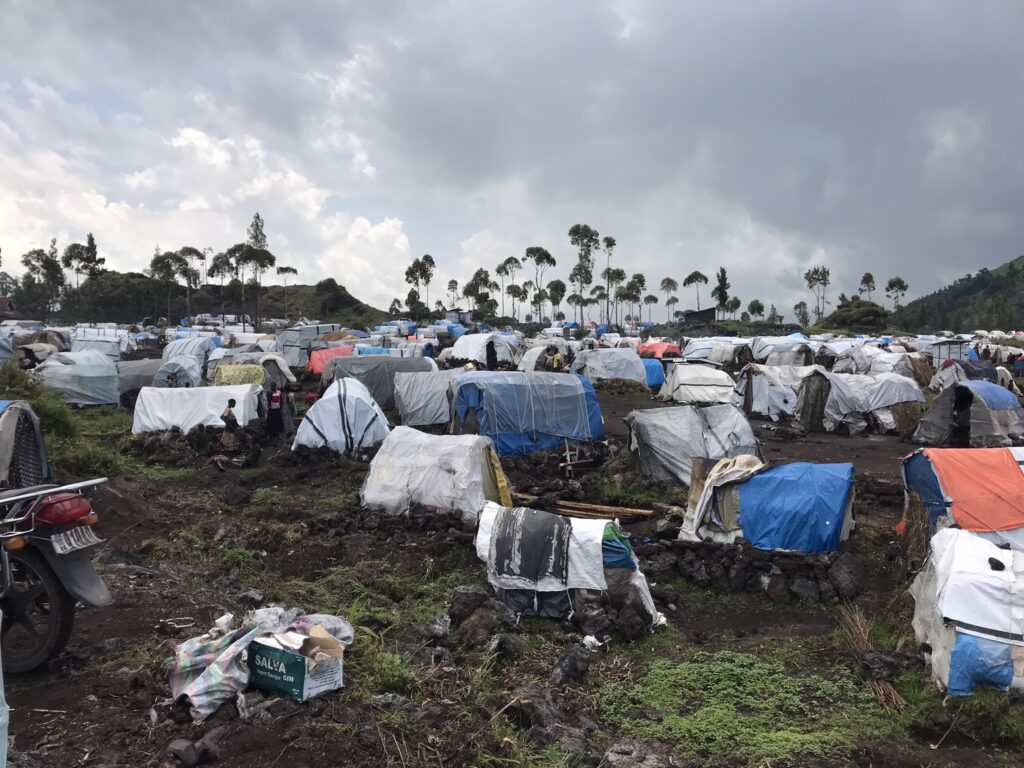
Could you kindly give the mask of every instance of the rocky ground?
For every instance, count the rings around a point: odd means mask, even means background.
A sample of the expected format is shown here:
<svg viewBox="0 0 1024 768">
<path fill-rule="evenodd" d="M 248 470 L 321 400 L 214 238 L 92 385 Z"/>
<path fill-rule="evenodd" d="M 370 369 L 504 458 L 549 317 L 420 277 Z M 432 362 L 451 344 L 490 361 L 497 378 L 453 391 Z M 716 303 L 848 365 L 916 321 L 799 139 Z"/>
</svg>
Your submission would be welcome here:
<svg viewBox="0 0 1024 768">
<path fill-rule="evenodd" d="M 801 436 L 759 425 L 769 459 L 854 462 L 858 471 L 857 529 L 842 556 L 778 564 L 768 593 L 751 582 L 757 558 L 739 548 L 697 553 L 673 543 L 676 521 L 671 510 L 628 526 L 668 623 L 653 634 L 618 625 L 607 648 L 588 651 L 579 625 L 531 619 L 518 624 L 491 595 L 469 531 L 455 521 L 418 516 L 402 522 L 363 513 L 356 502 L 366 465 L 320 457 L 296 462 L 283 446 L 266 448 L 254 467 L 225 469 L 189 458 L 177 447 L 147 446 L 123 476 L 93 496 L 104 536 L 97 560 L 117 600 L 109 609 L 82 611 L 67 652 L 43 672 L 7 681 L 15 766 L 49 767 L 214 764 L 225 766 L 659 766 L 833 765 L 938 766 L 1019 765 L 1024 758 L 1023 705 L 995 692 L 945 703 L 920 665 L 893 673 L 893 684 L 906 703 L 902 712 L 888 711 L 875 701 L 837 623 L 839 607 L 847 596 L 875 621 L 873 638 L 881 653 L 916 652 L 909 621 L 912 607 L 893 529 L 903 504 L 898 459 L 910 449 L 896 439 Z M 271 603 L 346 616 L 356 628 L 356 641 L 345 656 L 345 688 L 302 704 L 257 693 L 247 694 L 243 716 L 232 702 L 202 725 L 193 725 L 185 709 L 171 705 L 161 664 L 177 642 L 202 633 L 220 616 Z M 516 488 L 538 496 L 563 491 L 581 500 L 668 510 L 686 495 L 645 481 L 622 448 L 624 412 L 660 405 L 638 392 L 600 392 L 612 442 L 600 468 L 584 469 L 573 481 L 557 480 L 557 456 L 507 464 Z M 106 421 L 102 438 L 107 450 L 129 451 L 128 424 Z"/>
</svg>

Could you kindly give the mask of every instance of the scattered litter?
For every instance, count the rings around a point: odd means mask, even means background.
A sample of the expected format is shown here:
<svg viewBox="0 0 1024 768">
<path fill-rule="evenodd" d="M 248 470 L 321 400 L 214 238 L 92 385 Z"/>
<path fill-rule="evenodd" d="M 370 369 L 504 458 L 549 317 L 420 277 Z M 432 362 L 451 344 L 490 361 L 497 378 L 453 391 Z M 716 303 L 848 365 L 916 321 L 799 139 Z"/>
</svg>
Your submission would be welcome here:
<svg viewBox="0 0 1024 768">
<path fill-rule="evenodd" d="M 241 714 L 246 711 L 244 693 L 251 680 L 255 684 L 253 669 L 268 672 L 259 676 L 260 687 L 296 696 L 302 700 L 342 685 L 341 660 L 344 649 L 355 639 L 352 626 L 343 618 L 321 614 L 306 614 L 299 609 L 270 606 L 247 613 L 239 628 L 231 629 L 234 618 L 230 613 L 220 617 L 208 633 L 188 640 L 177 646 L 174 656 L 165 661 L 163 667 L 169 679 L 173 702 L 183 697 L 188 699 L 193 720 L 200 724 L 225 702 L 235 698 Z M 250 647 L 258 639 L 260 643 L 260 656 L 275 660 L 264 665 L 254 661 Z M 288 689 L 269 688 L 275 682 Z"/>
</svg>

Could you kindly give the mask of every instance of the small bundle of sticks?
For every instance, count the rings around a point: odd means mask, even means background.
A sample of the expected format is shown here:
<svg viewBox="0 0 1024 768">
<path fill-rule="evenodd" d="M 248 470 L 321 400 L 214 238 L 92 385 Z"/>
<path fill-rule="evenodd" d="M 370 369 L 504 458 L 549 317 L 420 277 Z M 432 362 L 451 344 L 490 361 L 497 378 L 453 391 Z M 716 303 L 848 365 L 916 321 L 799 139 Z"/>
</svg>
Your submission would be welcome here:
<svg viewBox="0 0 1024 768">
<path fill-rule="evenodd" d="M 552 506 L 553 511 L 569 516 L 594 519 L 628 519 L 649 517 L 653 514 L 652 510 L 618 507 L 558 499 Z M 540 497 L 516 493 L 516 498 L 527 503 L 535 501 Z"/>
<path fill-rule="evenodd" d="M 873 622 L 866 617 L 859 607 L 845 605 L 840 608 L 840 623 L 846 635 L 846 643 L 859 662 L 867 652 L 875 650 L 871 637 Z M 900 712 L 905 709 L 906 703 L 896 690 L 892 683 L 886 680 L 879 680 L 869 676 L 868 683 L 876 699 L 886 710 Z"/>
</svg>

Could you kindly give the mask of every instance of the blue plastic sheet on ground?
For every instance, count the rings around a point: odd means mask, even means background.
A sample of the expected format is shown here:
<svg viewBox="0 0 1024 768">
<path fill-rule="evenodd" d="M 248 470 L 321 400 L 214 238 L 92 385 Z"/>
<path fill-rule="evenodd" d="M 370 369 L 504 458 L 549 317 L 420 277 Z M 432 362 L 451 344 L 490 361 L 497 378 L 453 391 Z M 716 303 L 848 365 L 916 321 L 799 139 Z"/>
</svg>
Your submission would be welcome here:
<svg viewBox="0 0 1024 768">
<path fill-rule="evenodd" d="M 754 476 L 739 486 L 740 521 L 745 539 L 757 548 L 765 551 L 792 550 L 808 553 L 835 551 L 839 545 L 847 502 L 853 483 L 853 464 L 824 464 L 794 463 L 773 468 Z"/>
</svg>

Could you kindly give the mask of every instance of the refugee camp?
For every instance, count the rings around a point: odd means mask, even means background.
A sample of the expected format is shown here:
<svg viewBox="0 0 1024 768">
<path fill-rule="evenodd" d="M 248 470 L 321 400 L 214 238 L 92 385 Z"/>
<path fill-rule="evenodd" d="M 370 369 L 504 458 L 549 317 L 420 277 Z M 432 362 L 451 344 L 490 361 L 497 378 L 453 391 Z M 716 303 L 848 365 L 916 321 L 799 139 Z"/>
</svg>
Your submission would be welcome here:
<svg viewBox="0 0 1024 768">
<path fill-rule="evenodd" d="M 0 62 L 0 401 L 0 768 L 462 768 L 814 768 L 832 766 L 963 768 L 1024 766 L 1024 186 L 1012 152 L 1024 105 L 1016 95 L 1021 11 L 1009 3 L 850 5 L 591 2 L 270 4 L 266 2 L 63 4 L 15 0 L 5 8 Z"/>
</svg>

